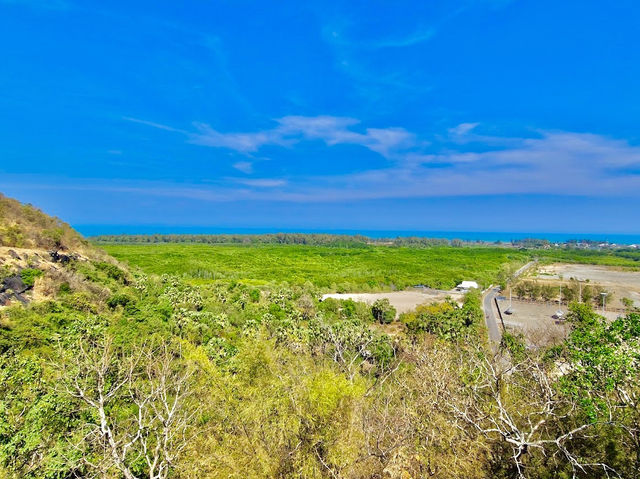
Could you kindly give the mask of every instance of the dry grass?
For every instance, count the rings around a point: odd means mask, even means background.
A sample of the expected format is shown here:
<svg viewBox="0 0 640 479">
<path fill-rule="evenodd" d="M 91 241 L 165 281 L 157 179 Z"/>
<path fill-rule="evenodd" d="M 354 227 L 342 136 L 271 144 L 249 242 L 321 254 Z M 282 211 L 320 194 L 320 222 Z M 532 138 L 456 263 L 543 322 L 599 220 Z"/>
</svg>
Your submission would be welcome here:
<svg viewBox="0 0 640 479">
<path fill-rule="evenodd" d="M 60 290 L 61 286 L 64 284 L 68 285 L 69 289 L 77 293 L 84 293 L 96 299 L 98 303 L 103 303 L 109 297 L 111 293 L 109 289 L 99 284 L 89 281 L 81 274 L 66 269 L 50 270 L 46 275 L 36 279 L 33 290 L 33 300 L 38 301 L 52 298 L 56 296 Z"/>
<path fill-rule="evenodd" d="M 68 225 L 57 218 L 47 215 L 40 210 L 30 205 L 25 205 L 13 199 L 8 198 L 0 194 L 0 246 L 42 249 L 71 250 L 82 253 L 93 249 L 85 239 Z"/>
</svg>

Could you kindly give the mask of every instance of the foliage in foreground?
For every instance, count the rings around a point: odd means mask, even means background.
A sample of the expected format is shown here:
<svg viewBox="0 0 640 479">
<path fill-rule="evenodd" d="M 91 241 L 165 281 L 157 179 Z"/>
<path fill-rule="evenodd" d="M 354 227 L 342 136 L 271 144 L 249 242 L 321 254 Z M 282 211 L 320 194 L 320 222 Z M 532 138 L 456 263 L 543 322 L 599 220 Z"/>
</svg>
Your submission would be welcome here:
<svg viewBox="0 0 640 479">
<path fill-rule="evenodd" d="M 402 330 L 397 322 L 387 325 L 386 304 L 373 308 L 351 301 L 318 301 L 318 290 L 312 285 L 267 284 L 257 287 L 231 281 L 194 286 L 175 276 L 135 276 L 112 265 L 95 262 L 72 262 L 62 271 L 33 278 L 37 284 L 46 283 L 52 299 L 27 306 L 15 306 L 1 311 L 0 323 L 0 473 L 8 477 L 54 478 L 67 477 L 187 478 L 196 477 L 337 477 L 346 478 L 467 477 L 471 478 L 550 477 L 638 477 L 638 360 L 639 316 L 633 313 L 609 325 L 585 305 L 575 305 L 571 318 L 574 329 L 565 344 L 548 351 L 529 351 L 515 338 L 508 339 L 495 357 L 484 344 L 479 296 L 468 295 L 462 306 L 449 302 L 423 307 L 403 318 L 407 330 L 390 336 L 388 330 Z"/>
</svg>

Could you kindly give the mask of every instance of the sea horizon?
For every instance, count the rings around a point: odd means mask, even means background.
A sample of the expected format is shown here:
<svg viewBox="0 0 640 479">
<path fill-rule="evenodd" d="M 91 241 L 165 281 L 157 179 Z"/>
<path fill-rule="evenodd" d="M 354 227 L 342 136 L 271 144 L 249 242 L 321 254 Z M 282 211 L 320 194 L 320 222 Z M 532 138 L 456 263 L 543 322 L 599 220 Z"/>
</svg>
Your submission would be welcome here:
<svg viewBox="0 0 640 479">
<path fill-rule="evenodd" d="M 252 235 L 284 233 L 289 234 L 307 234 L 362 235 L 373 239 L 407 237 L 441 238 L 450 240 L 459 239 L 464 241 L 497 242 L 508 242 L 531 238 L 548 240 L 553 243 L 562 243 L 572 240 L 585 240 L 625 245 L 640 244 L 640 233 L 635 233 L 543 232 L 474 231 L 404 230 L 393 229 L 387 230 L 364 229 L 302 228 L 253 227 L 178 226 L 168 225 L 83 225 L 79 224 L 72 226 L 86 237 L 109 235 L 168 235 L 172 234 L 199 235 Z"/>
</svg>

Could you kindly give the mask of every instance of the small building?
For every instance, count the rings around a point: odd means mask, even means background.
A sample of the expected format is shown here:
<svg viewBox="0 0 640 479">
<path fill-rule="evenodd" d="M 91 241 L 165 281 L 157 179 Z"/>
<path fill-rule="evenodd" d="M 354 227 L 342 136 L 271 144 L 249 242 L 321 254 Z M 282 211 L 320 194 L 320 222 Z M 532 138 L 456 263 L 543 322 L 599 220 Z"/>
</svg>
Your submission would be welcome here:
<svg viewBox="0 0 640 479">
<path fill-rule="evenodd" d="M 471 289 L 479 289 L 479 285 L 474 281 L 463 281 L 455 288 L 459 291 L 468 291 Z"/>
</svg>

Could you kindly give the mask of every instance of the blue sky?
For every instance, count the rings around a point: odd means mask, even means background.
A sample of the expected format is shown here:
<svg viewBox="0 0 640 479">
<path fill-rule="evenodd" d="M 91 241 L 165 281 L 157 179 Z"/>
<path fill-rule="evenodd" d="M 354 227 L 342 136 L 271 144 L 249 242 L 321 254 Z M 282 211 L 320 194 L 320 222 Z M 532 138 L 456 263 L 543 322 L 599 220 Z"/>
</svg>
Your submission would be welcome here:
<svg viewBox="0 0 640 479">
<path fill-rule="evenodd" d="M 0 192 L 37 205 L 75 225 L 153 225 L 252 228 L 640 233 L 640 34 L 640 4 L 636 1 L 524 1 L 512 0 L 252 2 L 248 1 L 154 1 L 0 0 Z"/>
</svg>

